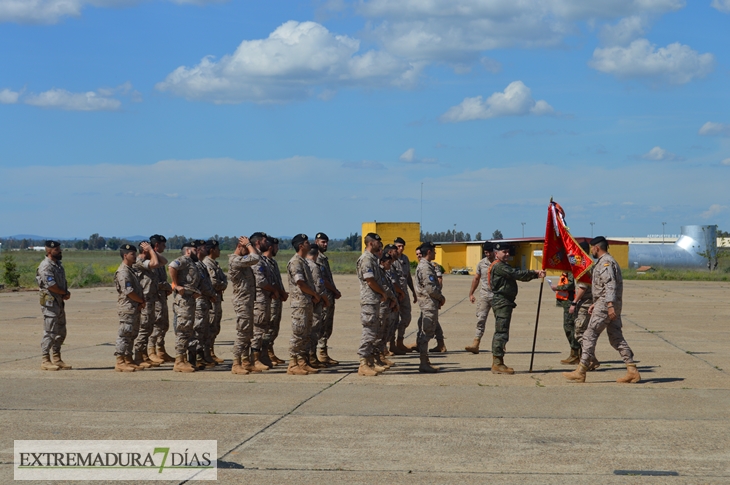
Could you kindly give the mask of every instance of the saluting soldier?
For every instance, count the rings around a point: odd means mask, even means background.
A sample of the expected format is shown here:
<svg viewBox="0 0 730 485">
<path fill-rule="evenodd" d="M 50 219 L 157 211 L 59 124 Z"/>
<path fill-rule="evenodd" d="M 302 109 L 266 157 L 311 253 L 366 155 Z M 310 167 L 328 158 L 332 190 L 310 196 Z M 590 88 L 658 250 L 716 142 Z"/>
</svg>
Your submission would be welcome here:
<svg viewBox="0 0 730 485">
<path fill-rule="evenodd" d="M 215 367 L 216 363 L 212 358 L 210 351 L 210 341 L 211 309 L 217 300 L 217 293 L 213 285 L 208 269 L 203 260 L 208 256 L 208 248 L 204 240 L 195 240 L 197 258 L 196 265 L 200 273 L 200 288 L 201 298 L 196 299 L 195 322 L 194 328 L 197 342 L 196 350 L 190 358 L 190 363 L 198 370 Z"/>
<path fill-rule="evenodd" d="M 418 293 L 418 302 L 421 310 L 420 325 L 417 340 L 420 358 L 419 372 L 430 373 L 437 373 L 440 369 L 431 365 L 428 355 L 428 342 L 436 336 L 437 329 L 439 328 L 438 311 L 445 303 L 445 298 L 441 291 L 435 266 L 432 262 L 435 257 L 435 245 L 429 241 L 419 247 L 421 258 L 416 269 L 416 285 Z"/>
<path fill-rule="evenodd" d="M 476 267 L 475 274 L 469 293 L 469 299 L 472 304 L 476 302 L 477 305 L 476 312 L 477 321 L 476 326 L 476 334 L 472 345 L 465 347 L 465 350 L 474 354 L 478 354 L 481 340 L 485 332 L 487 319 L 489 312 L 492 308 L 492 300 L 493 294 L 488 281 L 488 269 L 494 260 L 494 248 L 492 242 L 486 241 L 482 246 L 484 258 L 480 260 Z M 473 296 L 478 286 L 479 290 L 478 297 Z"/>
<path fill-rule="evenodd" d="M 332 334 L 333 330 L 333 323 L 336 303 L 334 302 L 342 296 L 335 284 L 328 257 L 325 254 L 328 248 L 329 237 L 324 233 L 320 232 L 316 234 L 315 243 L 319 249 L 317 260 L 317 264 L 322 268 L 323 283 L 326 289 L 326 293 L 329 303 L 323 310 L 323 324 L 319 339 L 317 343 L 318 353 L 318 360 L 327 365 L 336 365 L 340 363 L 332 358 L 328 355 L 328 341 Z"/>
<path fill-rule="evenodd" d="M 562 373 L 567 379 L 579 382 L 585 382 L 586 372 L 595 357 L 595 348 L 598 338 L 603 331 L 607 331 L 611 346 L 618 351 L 627 367 L 627 374 L 616 381 L 620 383 L 636 383 L 640 381 L 640 376 L 633 358 L 634 354 L 623 336 L 621 316 L 622 306 L 623 282 L 621 270 L 617 262 L 608 252 L 608 242 L 603 235 L 590 240 L 590 249 L 594 262 L 592 277 L 592 284 L 593 302 L 588 311 L 591 316 L 588 326 L 583 336 L 581 359 L 577 369 L 570 373 Z"/>
<path fill-rule="evenodd" d="M 251 342 L 253 338 L 254 314 L 254 306 L 256 295 L 256 279 L 252 268 L 259 262 L 260 258 L 259 252 L 246 236 L 240 236 L 236 249 L 229 257 L 229 276 L 233 290 L 233 304 L 236 315 L 236 335 L 233 350 L 233 364 L 231 370 L 233 374 L 247 375 L 251 372 L 261 372 L 261 369 L 255 369 L 250 360 Z"/>
<path fill-rule="evenodd" d="M 205 243 L 208 254 L 203 261 L 208 271 L 212 285 L 216 293 L 216 300 L 212 304 L 210 312 L 209 344 L 210 352 L 210 356 L 214 362 L 220 364 L 224 363 L 224 359 L 219 358 L 215 353 L 215 341 L 221 330 L 222 310 L 223 294 L 227 288 L 228 284 L 228 280 L 226 275 L 221 268 L 217 260 L 220 256 L 220 250 L 219 241 L 211 239 Z"/>
<path fill-rule="evenodd" d="M 399 277 L 392 272 L 392 265 L 394 261 L 393 255 L 386 245 L 379 260 L 380 261 L 381 277 L 380 284 L 388 297 L 388 300 L 380 303 L 379 320 L 380 325 L 377 342 L 375 346 L 375 364 L 385 368 L 386 370 L 395 365 L 395 363 L 386 357 L 387 350 L 386 345 L 389 341 L 391 325 L 398 314 L 398 293 L 396 293 L 394 281 Z M 396 249 L 392 246 L 394 253 Z"/>
<path fill-rule="evenodd" d="M 60 242 L 48 239 L 45 243 L 45 250 L 46 256 L 37 269 L 36 278 L 39 288 L 40 303 L 44 320 L 44 331 L 41 343 L 42 359 L 41 370 L 55 371 L 60 369 L 69 370 L 72 366 L 65 364 L 61 358 L 61 347 L 65 340 L 67 332 L 66 325 L 65 303 L 70 297 L 64 268 L 62 264 L 62 250 Z"/>
<path fill-rule="evenodd" d="M 267 370 L 274 366 L 268 355 L 268 348 L 270 336 L 270 325 L 271 299 L 278 295 L 278 291 L 273 285 L 273 277 L 271 273 L 271 267 L 262 255 L 258 262 L 253 268 L 256 284 L 256 295 L 254 305 L 254 329 L 252 343 L 253 363 L 254 369 L 262 371 Z M 248 239 L 261 254 L 269 250 L 270 244 L 267 234 L 261 232 L 256 232 Z"/>
<path fill-rule="evenodd" d="M 506 366 L 504 363 L 505 347 L 509 339 L 509 334 L 512 312 L 516 306 L 515 301 L 518 291 L 517 281 L 527 281 L 545 277 L 545 271 L 523 270 L 516 269 L 507 264 L 509 258 L 510 246 L 502 242 L 494 243 L 495 260 L 488 269 L 488 282 L 493 291 L 492 306 L 495 317 L 495 330 L 492 343 L 493 362 L 491 372 L 495 374 L 514 374 L 514 369 Z"/>
<path fill-rule="evenodd" d="M 169 310 L 167 300 L 172 293 L 172 288 L 170 284 L 167 280 L 167 272 L 164 264 L 152 270 L 155 275 L 158 292 L 154 307 L 154 319 L 152 331 L 149 339 L 147 352 L 151 361 L 159 363 L 170 363 L 176 360 L 166 352 L 165 345 L 165 336 L 169 329 Z M 152 248 L 157 254 L 159 259 L 166 248 L 166 238 L 162 235 L 156 234 L 150 237 L 150 244 Z"/>
<path fill-rule="evenodd" d="M 319 302 L 313 305 L 313 317 L 309 343 L 309 354 L 308 361 L 310 366 L 318 369 L 327 367 L 326 358 L 324 362 L 320 362 L 317 356 L 317 346 L 323 330 L 325 312 L 330 303 L 329 296 L 330 293 L 324 285 L 324 273 L 326 270 L 318 263 L 319 249 L 319 245 L 315 244 L 310 246 L 310 248 L 307 254 L 306 261 L 312 274 L 314 285 L 314 289 L 320 298 Z"/>
<path fill-rule="evenodd" d="M 386 357 L 390 355 L 403 355 L 407 352 L 399 349 L 396 343 L 396 336 L 400 311 L 400 305 L 408 298 L 407 293 L 407 285 L 404 293 L 400 283 L 405 281 L 405 277 L 402 272 L 398 251 L 396 245 L 390 244 L 383 247 L 383 253 L 390 255 L 387 272 L 385 271 L 390 287 L 395 294 L 397 299 L 396 303 L 397 311 L 389 311 L 384 340 L 383 345 L 389 344 L 390 349 L 383 347 L 383 355 Z M 381 260 L 381 268 L 383 264 Z"/>
<path fill-rule="evenodd" d="M 295 253 L 287 264 L 287 268 L 292 318 L 292 337 L 290 341 L 290 361 L 287 373 L 293 375 L 304 375 L 320 372 L 308 364 L 309 351 L 309 343 L 313 318 L 313 305 L 319 302 L 320 298 L 316 291 L 313 277 L 305 258 L 310 248 L 310 243 L 306 234 L 298 234 L 291 240 Z"/>
<path fill-rule="evenodd" d="M 167 265 L 167 260 L 156 253 L 149 243 L 141 242 L 139 254 L 133 266 L 143 290 L 145 305 L 141 313 L 139 331 L 134 343 L 134 350 L 133 361 L 135 365 L 145 368 L 152 367 L 158 367 L 162 362 L 152 361 L 148 354 L 148 346 L 155 319 L 155 307 L 159 298 L 157 274 L 156 269 Z"/>
<path fill-rule="evenodd" d="M 149 365 L 142 366 L 134 364 L 132 360 L 133 343 L 139 331 L 141 312 L 146 306 L 143 290 L 139 280 L 133 268 L 137 258 L 136 247 L 130 244 L 125 244 L 120 247 L 120 254 L 122 261 L 114 276 L 115 283 L 118 294 L 118 301 L 117 306 L 119 318 L 118 336 L 116 342 L 116 361 L 115 370 L 121 372 L 131 372 L 149 367 Z"/>
<path fill-rule="evenodd" d="M 175 331 L 176 337 L 176 352 L 175 363 L 173 367 L 173 371 L 187 373 L 195 371 L 192 363 L 188 361 L 190 353 L 194 355 L 197 344 L 194 331 L 196 308 L 196 299 L 202 297 L 200 288 L 201 274 L 196 264 L 197 254 L 193 243 L 184 243 L 181 250 L 182 255 L 168 265 L 168 269 L 172 283 L 172 289 L 175 293 L 173 307 L 176 323 Z"/>
</svg>

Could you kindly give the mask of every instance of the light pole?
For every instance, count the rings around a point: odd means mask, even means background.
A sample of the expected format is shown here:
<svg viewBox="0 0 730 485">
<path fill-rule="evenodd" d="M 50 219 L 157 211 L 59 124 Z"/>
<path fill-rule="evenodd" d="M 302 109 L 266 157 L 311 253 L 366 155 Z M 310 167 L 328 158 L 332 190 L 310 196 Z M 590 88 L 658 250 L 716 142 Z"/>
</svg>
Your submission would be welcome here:
<svg viewBox="0 0 730 485">
<path fill-rule="evenodd" d="M 592 239 L 594 234 L 593 229 L 595 222 L 590 222 L 591 228 L 591 237 Z"/>
<path fill-rule="evenodd" d="M 454 224 L 453 238 L 453 242 L 456 242 L 456 225 L 458 224 Z"/>
<path fill-rule="evenodd" d="M 525 222 L 521 222 L 522 228 L 522 238 L 526 237 L 525 236 L 524 230 L 526 222 L 525 224 Z"/>
<path fill-rule="evenodd" d="M 423 209 L 423 182 L 421 182 L 421 189 L 420 208 L 420 219 L 421 233 L 422 231 Z"/>
<path fill-rule="evenodd" d="M 666 243 L 665 242 L 665 228 L 666 222 L 662 222 L 663 229 L 662 238 L 662 244 Z"/>
</svg>

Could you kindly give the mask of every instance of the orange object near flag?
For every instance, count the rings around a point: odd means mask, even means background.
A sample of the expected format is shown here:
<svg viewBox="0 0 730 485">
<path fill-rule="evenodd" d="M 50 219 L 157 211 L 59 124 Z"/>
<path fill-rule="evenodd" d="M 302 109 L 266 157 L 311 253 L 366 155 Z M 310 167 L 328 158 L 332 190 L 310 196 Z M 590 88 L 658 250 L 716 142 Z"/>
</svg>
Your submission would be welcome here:
<svg viewBox="0 0 730 485">
<path fill-rule="evenodd" d="M 571 271 L 576 281 L 582 281 L 586 283 L 591 283 L 590 269 L 593 262 L 589 255 L 585 253 L 570 233 L 565 223 L 565 212 L 562 207 L 551 199 L 548 209 L 548 213 L 544 243 L 542 265 L 542 269 L 552 269 L 564 271 Z"/>
</svg>

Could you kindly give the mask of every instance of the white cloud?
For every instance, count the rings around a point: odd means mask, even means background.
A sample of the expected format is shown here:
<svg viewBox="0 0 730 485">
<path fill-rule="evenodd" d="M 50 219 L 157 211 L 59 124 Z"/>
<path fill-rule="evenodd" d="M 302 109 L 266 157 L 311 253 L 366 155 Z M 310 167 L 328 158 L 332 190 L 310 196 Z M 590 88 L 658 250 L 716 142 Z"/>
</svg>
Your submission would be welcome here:
<svg viewBox="0 0 730 485">
<path fill-rule="evenodd" d="M 643 78 L 675 84 L 685 84 L 696 78 L 702 78 L 711 72 L 714 66 L 714 57 L 711 53 L 700 54 L 686 45 L 675 43 L 658 49 L 646 39 L 633 40 L 628 47 L 617 46 L 595 49 L 592 60 L 588 63 L 591 67 L 602 72 L 615 75 L 620 78 Z"/>
<path fill-rule="evenodd" d="M 727 210 L 729 208 L 723 205 L 717 204 L 712 204 L 707 211 L 702 212 L 700 216 L 704 219 L 708 219 L 717 215 Z"/>
<path fill-rule="evenodd" d="M 144 0 L 0 0 L 0 22 L 12 22 L 28 24 L 53 24 L 65 17 L 78 17 L 86 6 L 101 7 L 118 7 L 137 4 Z M 174 3 L 181 4 L 195 4 L 202 5 L 208 3 L 220 3 L 228 0 L 169 0 Z"/>
<path fill-rule="evenodd" d="M 606 25 L 601 29 L 600 36 L 604 44 L 616 46 L 615 45 L 624 46 L 630 44 L 632 41 L 645 34 L 645 27 L 646 21 L 642 16 L 636 15 L 624 18 L 614 25 Z"/>
<path fill-rule="evenodd" d="M 116 99 L 104 96 L 96 92 L 76 93 L 72 93 L 63 89 L 52 89 L 36 95 L 32 94 L 25 97 L 23 101 L 27 104 L 44 108 L 51 108 L 75 111 L 89 111 L 116 110 L 121 107 L 121 102 Z"/>
<path fill-rule="evenodd" d="M 513 47 L 529 48 L 560 46 L 568 35 L 577 34 L 580 30 L 579 22 L 593 23 L 625 17 L 657 15 L 680 9 L 685 5 L 684 0 L 553 0 L 528 1 L 480 0 L 372 0 L 359 2 L 357 12 L 374 20 L 368 32 L 381 42 L 389 52 L 408 59 L 432 62 L 443 62 L 458 66 L 463 63 L 476 61 L 485 50 Z"/>
<path fill-rule="evenodd" d="M 721 12 L 726 13 L 730 13 L 730 0 L 713 0 L 711 4 L 711 6 Z"/>
<path fill-rule="evenodd" d="M 341 166 L 344 168 L 356 169 L 369 170 L 382 170 L 386 168 L 382 163 L 374 161 L 363 160 L 363 161 L 354 162 L 350 161 L 346 162 L 343 162 Z"/>
<path fill-rule="evenodd" d="M 726 124 L 708 121 L 701 127 L 699 131 L 699 135 L 710 136 L 730 136 L 730 124 Z"/>
<path fill-rule="evenodd" d="M 6 88 L 0 91 L 0 104 L 13 104 L 17 103 L 21 93 L 12 91 Z"/>
<path fill-rule="evenodd" d="M 730 166 L 730 158 L 727 158 L 723 160 L 722 159 L 721 164 L 726 166 Z"/>
<path fill-rule="evenodd" d="M 640 157 L 646 160 L 657 161 L 681 161 L 685 159 L 676 155 L 658 146 L 655 146 L 648 152 Z"/>
<path fill-rule="evenodd" d="M 400 155 L 399 160 L 405 163 L 412 164 L 434 164 L 439 161 L 435 158 L 416 158 L 415 148 L 408 148 L 404 153 Z"/>
<path fill-rule="evenodd" d="M 318 23 L 289 21 L 279 27 L 265 39 L 243 41 L 233 54 L 225 56 L 216 62 L 212 56 L 204 57 L 199 64 L 190 68 L 183 66 L 170 73 L 164 81 L 157 84 L 157 90 L 166 91 L 190 99 L 212 101 L 216 103 L 238 103 L 248 101 L 263 103 L 282 102 L 306 98 L 317 93 L 317 89 L 331 90 L 347 86 L 372 86 L 381 85 L 406 86 L 414 83 L 421 68 L 402 61 L 385 52 L 372 50 L 359 54 L 360 41 L 347 36 L 334 34 Z"/>
<path fill-rule="evenodd" d="M 550 115 L 555 114 L 555 110 L 544 100 L 535 101 L 531 95 L 531 91 L 522 81 L 514 81 L 507 86 L 503 92 L 496 92 L 484 101 L 481 96 L 466 98 L 459 105 L 451 107 L 441 117 L 441 122 L 458 122 L 507 116 L 519 116 L 532 114 L 537 115 Z"/>
</svg>

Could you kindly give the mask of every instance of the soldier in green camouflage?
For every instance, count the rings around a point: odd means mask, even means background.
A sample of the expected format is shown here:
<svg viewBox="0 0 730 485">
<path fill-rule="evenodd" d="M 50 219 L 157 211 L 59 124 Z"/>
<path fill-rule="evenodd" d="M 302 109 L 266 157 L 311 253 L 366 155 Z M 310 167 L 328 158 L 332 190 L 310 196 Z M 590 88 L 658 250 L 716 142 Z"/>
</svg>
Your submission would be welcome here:
<svg viewBox="0 0 730 485">
<path fill-rule="evenodd" d="M 518 291 L 517 281 L 527 281 L 545 277 L 545 271 L 521 270 L 513 268 L 507 264 L 510 250 L 510 246 L 502 242 L 496 242 L 494 246 L 496 262 L 489 267 L 489 284 L 493 291 L 492 306 L 495 316 L 495 331 L 492 343 L 492 352 L 493 356 L 492 373 L 497 374 L 513 374 L 514 370 L 504 364 L 504 348 L 509 339 L 509 331 L 512 313 L 516 306 L 515 301 Z"/>
</svg>

